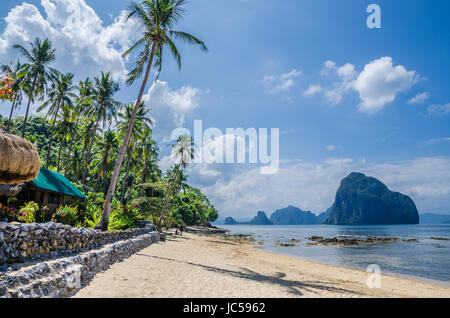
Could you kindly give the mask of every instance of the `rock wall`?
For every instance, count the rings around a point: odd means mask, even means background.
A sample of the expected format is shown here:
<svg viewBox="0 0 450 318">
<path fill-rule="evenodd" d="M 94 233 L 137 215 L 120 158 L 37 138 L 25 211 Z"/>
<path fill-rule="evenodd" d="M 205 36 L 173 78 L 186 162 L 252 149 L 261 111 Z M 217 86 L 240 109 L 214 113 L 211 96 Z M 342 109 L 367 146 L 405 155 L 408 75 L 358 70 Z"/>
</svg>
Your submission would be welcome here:
<svg viewBox="0 0 450 318">
<path fill-rule="evenodd" d="M 103 232 L 95 230 L 90 230 L 82 228 L 74 228 L 70 226 L 51 222 L 43 224 L 31 223 L 18 226 L 8 223 L 4 223 L 0 222 L 0 266 L 9 263 L 14 263 L 27 261 L 42 260 L 78 253 L 92 249 L 96 249 L 103 245 L 123 240 L 150 233 L 155 230 L 152 224 L 148 224 L 143 228 L 114 232 Z"/>
<path fill-rule="evenodd" d="M 150 232 L 134 238 L 107 245 L 97 250 L 93 250 L 74 256 L 40 263 L 26 267 L 14 272 L 9 272 L 5 274 L 0 274 L 0 298 L 34 298 L 49 297 L 53 298 L 66 297 L 73 295 L 78 291 L 87 285 L 97 272 L 106 270 L 114 263 L 119 262 L 140 250 L 160 240 L 160 234 L 157 232 Z"/>
</svg>

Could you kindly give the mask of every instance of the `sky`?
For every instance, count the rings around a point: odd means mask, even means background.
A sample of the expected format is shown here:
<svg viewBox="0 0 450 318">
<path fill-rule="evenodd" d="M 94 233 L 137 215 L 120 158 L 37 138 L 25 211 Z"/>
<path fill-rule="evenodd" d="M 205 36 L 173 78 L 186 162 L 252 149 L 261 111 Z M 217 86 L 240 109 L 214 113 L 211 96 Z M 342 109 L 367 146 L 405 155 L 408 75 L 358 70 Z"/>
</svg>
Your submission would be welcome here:
<svg viewBox="0 0 450 318">
<path fill-rule="evenodd" d="M 201 120 L 204 129 L 216 127 L 225 132 L 226 128 L 279 128 L 279 171 L 273 175 L 261 174 L 260 164 L 192 164 L 188 169 L 191 183 L 200 188 L 217 208 L 221 217 L 249 218 L 261 210 L 270 214 L 277 209 L 292 205 L 319 214 L 332 205 L 339 182 L 353 170 L 378 178 L 391 189 L 411 196 L 421 213 L 437 213 L 450 214 L 450 58 L 450 22 L 447 17 L 450 7 L 448 0 L 421 1 L 417 0 L 286 0 L 282 2 L 273 0 L 190 0 L 186 5 L 185 17 L 176 28 L 193 34 L 204 40 L 209 50 L 204 54 L 198 48 L 179 43 L 183 64 L 180 72 L 168 53 L 159 80 L 148 85 L 144 99 L 155 122 L 154 134 L 161 147 L 161 166 L 164 170 L 171 165 L 168 144 L 171 132 L 178 127 L 186 127 L 193 132 L 194 120 Z M 124 20 L 129 1 L 79 0 L 1 1 L 0 11 L 0 62 L 7 63 L 19 57 L 12 47 L 16 43 L 25 44 L 38 36 L 52 40 L 57 58 L 53 66 L 63 72 L 74 72 L 77 79 L 100 75 L 100 71 L 109 71 L 122 87 L 116 98 L 125 103 L 134 102 L 140 85 L 125 86 L 126 73 L 133 67 L 133 56 L 126 61 L 120 56 L 139 36 L 140 28 Z M 366 22 L 370 14 L 366 10 L 370 3 L 376 3 L 381 8 L 381 29 L 368 29 Z M 9 103 L 0 103 L 0 114 L 8 115 Z M 23 105 L 17 115 L 25 113 Z"/>
</svg>

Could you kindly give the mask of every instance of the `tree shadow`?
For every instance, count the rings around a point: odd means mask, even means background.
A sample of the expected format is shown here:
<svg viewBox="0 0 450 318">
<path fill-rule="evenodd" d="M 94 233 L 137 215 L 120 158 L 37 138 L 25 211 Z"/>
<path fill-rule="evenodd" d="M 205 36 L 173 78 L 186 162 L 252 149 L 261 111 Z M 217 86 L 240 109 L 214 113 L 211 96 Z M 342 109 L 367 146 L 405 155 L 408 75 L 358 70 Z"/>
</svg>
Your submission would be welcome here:
<svg viewBox="0 0 450 318">
<path fill-rule="evenodd" d="M 303 296 L 303 291 L 307 291 L 319 295 L 319 291 L 335 292 L 349 294 L 355 294 L 355 292 L 350 290 L 333 286 L 336 283 L 304 280 L 306 281 L 298 281 L 286 279 L 286 273 L 281 272 L 277 272 L 272 275 L 267 275 L 261 274 L 246 268 L 241 267 L 239 271 L 231 270 L 184 261 L 176 260 L 175 259 L 137 253 L 136 255 L 141 256 L 186 264 L 202 268 L 202 269 L 239 278 L 264 283 L 268 283 L 286 288 L 290 294 L 297 296 Z"/>
</svg>

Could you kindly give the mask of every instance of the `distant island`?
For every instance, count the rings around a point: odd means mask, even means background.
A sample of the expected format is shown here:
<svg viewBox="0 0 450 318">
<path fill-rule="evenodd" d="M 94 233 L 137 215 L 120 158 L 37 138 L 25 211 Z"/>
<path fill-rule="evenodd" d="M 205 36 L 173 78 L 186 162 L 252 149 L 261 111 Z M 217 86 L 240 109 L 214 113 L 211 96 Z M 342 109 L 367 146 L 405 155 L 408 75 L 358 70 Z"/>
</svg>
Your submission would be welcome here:
<svg viewBox="0 0 450 318">
<path fill-rule="evenodd" d="M 223 224 L 226 225 L 312 225 L 317 224 L 340 225 L 367 225 L 402 224 L 419 224 L 419 216 L 418 211 L 412 199 L 408 196 L 398 192 L 390 191 L 387 186 L 377 179 L 357 172 L 353 172 L 342 180 L 339 188 L 337 191 L 334 204 L 327 210 L 318 215 L 316 215 L 310 211 L 304 211 L 297 207 L 291 206 L 277 210 L 268 218 L 265 212 L 259 211 L 255 217 L 250 221 L 246 222 L 239 222 L 231 217 L 226 218 Z M 450 223 L 450 215 L 428 214 L 423 214 L 420 216 L 422 224 L 429 224 L 433 223 L 437 224 Z"/>
</svg>

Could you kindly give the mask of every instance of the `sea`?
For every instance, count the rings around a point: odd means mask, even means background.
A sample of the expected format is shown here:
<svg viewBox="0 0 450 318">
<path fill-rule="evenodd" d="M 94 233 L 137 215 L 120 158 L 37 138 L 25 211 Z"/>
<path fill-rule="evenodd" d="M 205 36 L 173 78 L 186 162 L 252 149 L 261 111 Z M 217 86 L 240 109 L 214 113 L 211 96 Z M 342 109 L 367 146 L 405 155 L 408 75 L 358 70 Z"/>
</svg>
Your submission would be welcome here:
<svg viewBox="0 0 450 318">
<path fill-rule="evenodd" d="M 423 225 L 394 225 L 372 226 L 344 226 L 322 225 L 270 226 L 237 225 L 231 226 L 220 225 L 220 227 L 228 230 L 230 234 L 244 234 L 251 235 L 255 240 L 254 245 L 271 252 L 297 257 L 325 264 L 357 269 L 366 271 L 370 265 L 378 265 L 382 273 L 411 278 L 420 281 L 434 283 L 446 287 L 450 287 L 450 224 L 440 224 L 432 225 Z M 364 244 L 353 246 L 309 245 L 311 236 L 320 236 L 327 238 L 342 236 L 360 239 L 368 237 L 395 237 L 401 239 L 397 242 Z M 286 247 L 280 246 L 280 243 L 293 244 L 290 240 L 300 240 L 292 246 Z M 417 242 L 404 242 L 409 239 L 417 239 Z M 445 238 L 449 240 L 439 240 L 435 238 Z"/>
</svg>

